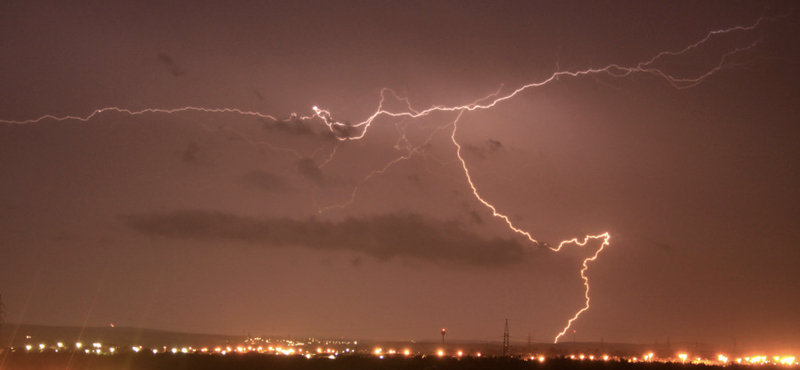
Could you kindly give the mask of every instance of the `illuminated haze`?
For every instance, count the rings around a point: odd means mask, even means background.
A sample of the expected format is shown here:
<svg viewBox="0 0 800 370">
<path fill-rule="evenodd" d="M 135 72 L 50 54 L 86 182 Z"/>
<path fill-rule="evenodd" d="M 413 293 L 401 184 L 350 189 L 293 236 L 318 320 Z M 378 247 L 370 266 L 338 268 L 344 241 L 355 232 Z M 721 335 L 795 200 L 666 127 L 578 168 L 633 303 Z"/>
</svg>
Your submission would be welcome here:
<svg viewBox="0 0 800 370">
<path fill-rule="evenodd" d="M 559 241 L 609 232 L 611 244 L 589 265 L 592 307 L 571 324 L 579 341 L 757 343 L 784 348 L 798 348 L 798 201 L 798 20 L 789 3 L 759 2 L 733 6 L 728 3 L 495 4 L 481 3 L 294 3 L 141 5 L 137 3 L 76 5 L 35 2 L 0 5 L 0 40 L 6 57 L 0 61 L 0 224 L 0 289 L 10 323 L 141 327 L 194 332 L 417 340 L 436 340 L 443 325 L 452 339 L 499 340 L 507 317 L 515 340 L 550 341 L 585 304 L 581 265 L 601 247 L 599 240 L 553 252 Z M 512 231 L 487 205 L 538 241 Z M 448 109 L 492 102 L 510 96 L 487 109 Z M 174 112 L 141 110 L 202 107 Z M 42 116 L 91 118 L 59 120 Z M 373 115 L 379 109 L 400 114 Z"/>
</svg>

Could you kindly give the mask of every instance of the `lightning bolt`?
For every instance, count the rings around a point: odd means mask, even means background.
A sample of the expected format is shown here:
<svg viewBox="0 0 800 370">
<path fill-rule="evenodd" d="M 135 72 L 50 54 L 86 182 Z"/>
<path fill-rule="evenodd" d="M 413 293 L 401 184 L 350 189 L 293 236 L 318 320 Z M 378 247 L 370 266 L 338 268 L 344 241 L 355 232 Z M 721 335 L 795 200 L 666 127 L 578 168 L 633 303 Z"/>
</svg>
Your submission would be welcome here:
<svg viewBox="0 0 800 370">
<path fill-rule="evenodd" d="M 424 147 L 442 130 L 450 129 L 450 139 L 455 147 L 455 153 L 469 187 L 475 199 L 491 211 L 493 216 L 504 221 L 510 231 L 526 237 L 534 246 L 544 246 L 557 253 L 568 245 L 583 247 L 590 241 L 600 241 L 600 245 L 592 256 L 583 260 L 580 274 L 584 287 L 584 306 L 568 320 L 565 327 L 554 338 L 555 344 L 568 331 L 573 324 L 590 306 L 590 287 L 587 273 L 590 265 L 610 243 L 610 232 L 562 241 L 555 248 L 535 239 L 531 233 L 515 225 L 509 217 L 501 212 L 481 194 L 473 181 L 467 162 L 462 155 L 462 147 L 457 138 L 458 122 L 465 113 L 491 109 L 527 90 L 541 87 L 555 82 L 563 78 L 578 78 L 588 76 L 607 76 L 611 78 L 624 78 L 636 74 L 652 75 L 664 81 L 675 89 L 691 88 L 701 83 L 707 78 L 725 68 L 736 64 L 731 60 L 736 56 L 751 50 L 757 46 L 759 40 L 735 47 L 717 56 L 715 65 L 693 75 L 681 75 L 668 72 L 656 65 L 661 63 L 668 64 L 668 59 L 681 57 L 704 46 L 712 40 L 734 33 L 744 33 L 753 31 L 767 22 L 773 22 L 787 15 L 773 18 L 761 16 L 753 24 L 709 31 L 697 41 L 677 50 L 663 51 L 646 60 L 630 66 L 615 64 L 577 70 L 557 70 L 545 78 L 520 86 L 508 93 L 501 94 L 502 86 L 496 91 L 470 103 L 458 106 L 432 106 L 422 110 L 414 109 L 408 98 L 398 96 L 395 92 L 389 89 L 381 89 L 377 109 L 362 122 L 351 124 L 335 120 L 330 111 L 314 106 L 312 115 L 302 116 L 292 113 L 290 120 L 296 119 L 306 123 L 324 124 L 340 143 L 364 139 L 371 126 L 381 117 L 399 119 L 395 124 L 400 136 L 394 148 L 404 153 L 367 174 L 353 189 L 348 199 L 343 203 L 321 206 L 313 199 L 320 213 L 336 208 L 347 208 L 356 198 L 359 187 L 374 177 L 385 173 L 398 163 L 419 155 L 424 156 Z M 98 109 L 85 116 L 61 116 L 45 115 L 38 118 L 26 120 L 0 120 L 0 124 L 19 125 L 36 123 L 47 120 L 62 121 L 89 121 L 101 114 L 116 113 L 134 116 L 148 114 L 172 114 L 184 112 L 197 112 L 209 114 L 232 114 L 255 117 L 276 122 L 280 121 L 273 116 L 263 113 L 232 108 L 207 108 L 190 106 L 176 109 L 165 109 L 151 108 L 136 110 L 113 107 Z M 403 122 L 418 119 L 438 112 L 456 114 L 453 119 L 433 130 L 422 143 L 414 146 L 406 136 Z M 254 145 L 264 144 L 279 150 L 291 151 L 299 158 L 305 157 L 295 149 L 278 147 L 266 142 L 247 141 Z M 403 103 L 403 109 L 394 111 L 384 107 L 388 98 Z M 319 166 L 326 166 L 335 157 L 339 144 L 335 144 Z M 309 157 L 316 156 L 325 146 L 314 151 Z M 246 139 L 244 135 L 234 130 L 237 134 Z"/>
</svg>

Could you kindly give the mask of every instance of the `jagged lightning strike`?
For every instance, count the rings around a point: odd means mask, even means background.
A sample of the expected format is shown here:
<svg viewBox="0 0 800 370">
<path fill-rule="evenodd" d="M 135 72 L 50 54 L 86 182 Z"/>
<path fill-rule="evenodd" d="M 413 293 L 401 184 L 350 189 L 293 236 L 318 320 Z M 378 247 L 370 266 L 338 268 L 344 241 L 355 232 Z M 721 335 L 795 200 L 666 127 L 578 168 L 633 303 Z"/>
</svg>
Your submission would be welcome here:
<svg viewBox="0 0 800 370">
<path fill-rule="evenodd" d="M 655 65 L 667 58 L 678 58 L 694 50 L 701 48 L 712 39 L 733 33 L 753 31 L 766 22 L 778 19 L 762 16 L 752 24 L 710 31 L 697 41 L 678 50 L 660 52 L 649 59 L 634 66 L 611 64 L 602 67 L 577 70 L 556 70 L 548 78 L 522 85 L 510 92 L 501 95 L 501 89 L 471 103 L 458 106 L 432 106 L 423 110 L 415 110 L 408 99 L 400 97 L 390 89 L 382 89 L 377 109 L 364 121 L 354 124 L 345 123 L 334 120 L 330 112 L 317 106 L 312 107 L 313 114 L 306 116 L 292 114 L 289 120 L 293 119 L 308 123 L 320 123 L 325 125 L 338 141 L 319 166 L 324 166 L 333 159 L 340 143 L 365 138 L 372 124 L 380 117 L 387 117 L 413 120 L 436 112 L 455 113 L 455 118 L 436 128 L 421 145 L 412 145 L 405 135 L 404 129 L 397 124 L 401 135 L 394 148 L 405 153 L 366 175 L 353 189 L 348 200 L 343 203 L 317 207 L 320 212 L 335 208 L 344 208 L 353 202 L 361 185 L 376 175 L 384 173 L 394 165 L 417 155 L 422 155 L 422 148 L 441 130 L 451 129 L 450 138 L 455 147 L 455 152 L 464 174 L 466 182 L 475 198 L 492 212 L 493 216 L 502 219 L 510 230 L 527 238 L 533 245 L 546 247 L 555 252 L 559 252 L 567 245 L 584 246 L 593 239 L 601 243 L 592 256 L 583 260 L 580 274 L 584 287 L 584 306 L 571 317 L 562 331 L 555 336 L 554 342 L 558 342 L 582 313 L 589 309 L 589 280 L 587 274 L 589 263 L 595 261 L 606 246 L 611 245 L 609 232 L 561 241 L 556 248 L 539 242 L 530 233 L 515 225 L 508 216 L 502 213 L 488 200 L 483 197 L 473 182 L 467 163 L 461 153 L 462 147 L 456 137 L 459 120 L 465 112 L 490 109 L 526 90 L 544 86 L 562 78 L 604 75 L 614 78 L 621 78 L 637 74 L 648 74 L 661 79 L 676 89 L 687 89 L 701 83 L 708 77 L 733 64 L 732 58 L 755 47 L 759 40 L 732 49 L 716 57 L 716 64 L 693 76 L 684 76 L 669 73 Z M 136 111 L 117 107 L 108 107 L 96 110 L 85 116 L 62 116 L 45 115 L 35 119 L 23 120 L 0 120 L 1 124 L 16 125 L 36 123 L 46 120 L 65 121 L 88 121 L 101 114 L 114 112 L 133 116 L 147 114 L 171 114 L 189 111 L 216 114 L 236 114 L 244 116 L 251 116 L 278 122 L 277 118 L 268 114 L 231 108 L 190 107 L 171 109 L 149 108 Z M 404 110 L 395 111 L 384 108 L 388 93 L 396 101 L 404 103 Z M 303 157 L 296 149 L 276 147 L 269 143 L 247 141 L 252 144 L 265 144 L 274 149 L 292 152 L 299 158 Z M 324 148 L 320 147 L 313 152 L 312 156 Z M 248 138 L 233 130 L 244 139 Z"/>
</svg>

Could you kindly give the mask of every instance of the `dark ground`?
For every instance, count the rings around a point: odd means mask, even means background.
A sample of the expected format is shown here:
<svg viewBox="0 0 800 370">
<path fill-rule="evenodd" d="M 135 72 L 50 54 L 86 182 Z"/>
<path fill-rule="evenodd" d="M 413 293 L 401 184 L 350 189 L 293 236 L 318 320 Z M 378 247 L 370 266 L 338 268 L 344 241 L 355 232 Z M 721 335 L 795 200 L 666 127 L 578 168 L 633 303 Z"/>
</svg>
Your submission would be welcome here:
<svg viewBox="0 0 800 370">
<path fill-rule="evenodd" d="M 534 369 L 548 370 L 565 369 L 588 370 L 625 370 L 642 369 L 651 370 L 706 369 L 719 367 L 704 365 L 688 365 L 672 363 L 633 363 L 614 361 L 579 361 L 561 358 L 547 359 L 543 363 L 512 358 L 492 357 L 439 358 L 435 356 L 397 357 L 389 357 L 382 359 L 372 356 L 342 356 L 333 360 L 325 358 L 307 358 L 300 356 L 285 356 L 254 354 L 235 354 L 223 355 L 151 353 L 106 355 L 91 355 L 80 353 L 38 353 L 8 352 L 0 356 L 0 370 L 52 369 L 93 370 L 186 369 L 220 369 L 333 370 L 381 369 L 404 370 L 439 370 Z M 730 366 L 736 368 L 742 366 Z"/>
</svg>

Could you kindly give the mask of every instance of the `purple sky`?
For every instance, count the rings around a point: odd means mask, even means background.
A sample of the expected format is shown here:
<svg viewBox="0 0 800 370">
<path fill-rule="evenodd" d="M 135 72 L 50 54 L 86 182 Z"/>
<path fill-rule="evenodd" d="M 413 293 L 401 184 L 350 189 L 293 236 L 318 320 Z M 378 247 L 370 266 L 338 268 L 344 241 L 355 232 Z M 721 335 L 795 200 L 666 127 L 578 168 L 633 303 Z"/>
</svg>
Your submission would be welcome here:
<svg viewBox="0 0 800 370">
<path fill-rule="evenodd" d="M 591 307 L 572 324 L 578 341 L 663 342 L 693 341 L 800 347 L 800 251 L 800 144 L 800 28 L 792 2 L 507 2 L 265 2 L 81 3 L 19 1 L 0 3 L 0 289 L 10 323 L 139 327 L 196 332 L 416 340 L 437 340 L 442 326 L 452 339 L 501 340 L 506 317 L 514 340 L 551 341 L 584 304 L 580 265 L 601 247 L 598 241 L 553 252 L 543 244 L 609 232 L 610 244 L 589 267 Z M 613 64 L 621 68 L 574 77 L 563 75 L 539 87 L 530 87 L 488 109 L 459 112 L 438 111 L 419 117 L 381 115 L 362 126 L 381 106 L 391 113 L 467 105 L 496 92 L 505 97 L 524 85 L 548 80 L 555 73 L 601 69 Z M 123 109 L 232 108 L 264 115 L 190 111 L 134 114 L 108 110 L 86 119 L 40 119 L 43 115 L 85 117 L 107 106 Z M 514 232 L 473 195 L 452 137 L 454 126 L 461 155 L 480 196 L 541 244 Z M 313 110 L 314 105 L 329 112 L 333 130 Z"/>
</svg>

